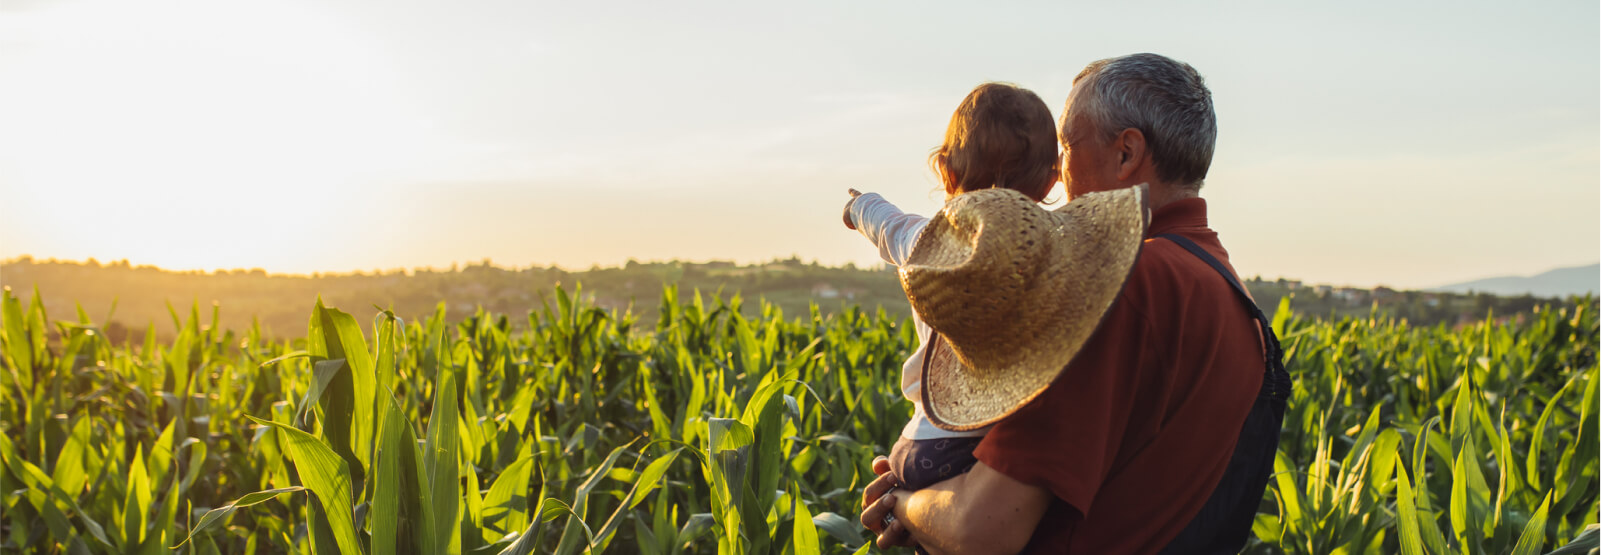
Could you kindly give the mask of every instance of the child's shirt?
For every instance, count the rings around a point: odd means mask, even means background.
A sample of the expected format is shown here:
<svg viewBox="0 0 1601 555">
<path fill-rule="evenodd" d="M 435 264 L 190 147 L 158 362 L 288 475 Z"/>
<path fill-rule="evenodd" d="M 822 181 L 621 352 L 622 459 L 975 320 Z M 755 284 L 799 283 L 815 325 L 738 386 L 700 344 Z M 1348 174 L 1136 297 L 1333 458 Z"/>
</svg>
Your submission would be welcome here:
<svg viewBox="0 0 1601 555">
<path fill-rule="evenodd" d="M 903 266 L 908 259 L 918 236 L 929 220 L 919 215 L 905 213 L 876 193 L 867 193 L 859 196 L 850 205 L 851 218 L 858 231 L 878 248 L 883 260 L 898 267 Z M 902 437 L 915 440 L 983 436 L 988 428 L 962 432 L 944 430 L 934 426 L 925 415 L 921 402 L 920 378 L 924 351 L 933 331 L 913 312 L 912 318 L 920 344 L 903 364 L 901 387 L 903 395 L 913 403 L 915 409 L 913 417 L 902 430 Z"/>
</svg>

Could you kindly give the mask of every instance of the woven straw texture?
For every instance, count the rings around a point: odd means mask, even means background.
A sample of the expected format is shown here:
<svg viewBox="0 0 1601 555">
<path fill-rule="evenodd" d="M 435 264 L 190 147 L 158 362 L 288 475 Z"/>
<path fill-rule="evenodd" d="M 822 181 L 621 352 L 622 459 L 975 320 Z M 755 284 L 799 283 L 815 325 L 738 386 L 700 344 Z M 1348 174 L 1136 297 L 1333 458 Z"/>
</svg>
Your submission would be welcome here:
<svg viewBox="0 0 1601 555">
<path fill-rule="evenodd" d="M 1119 293 L 1137 257 L 1148 222 L 1147 190 L 1142 186 L 1085 195 L 1056 210 L 1049 212 L 1013 189 L 984 189 L 955 197 L 926 225 L 899 276 L 912 306 L 919 316 L 944 338 L 955 358 L 933 353 L 925 357 L 922 380 L 924 408 L 934 425 L 949 430 L 974 430 L 998 421 L 1040 394 L 1081 349 Z"/>
</svg>

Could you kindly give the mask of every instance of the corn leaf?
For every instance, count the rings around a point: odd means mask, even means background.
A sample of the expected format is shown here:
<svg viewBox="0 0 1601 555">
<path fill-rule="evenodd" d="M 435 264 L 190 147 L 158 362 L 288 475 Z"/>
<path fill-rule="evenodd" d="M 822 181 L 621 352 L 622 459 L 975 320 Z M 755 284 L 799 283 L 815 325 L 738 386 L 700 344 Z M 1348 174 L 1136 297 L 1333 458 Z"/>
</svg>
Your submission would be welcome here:
<svg viewBox="0 0 1601 555">
<path fill-rule="evenodd" d="M 190 542 L 198 534 L 225 521 L 225 519 L 238 509 L 255 505 L 276 498 L 282 494 L 305 491 L 305 487 L 293 486 L 250 493 L 224 506 L 206 512 L 190 531 L 184 541 L 169 547 L 175 550 Z"/>
<path fill-rule="evenodd" d="M 273 427 L 285 440 L 288 456 L 295 464 L 300 481 L 311 491 L 326 519 L 339 551 L 347 555 L 362 555 L 360 544 L 357 538 L 352 508 L 353 504 L 350 476 L 346 461 L 334 452 L 332 448 L 316 437 L 290 426 L 249 417 L 259 425 Z"/>
<path fill-rule="evenodd" d="M 1538 555 L 1543 547 L 1546 534 L 1546 525 L 1548 513 L 1552 498 L 1552 493 L 1548 492 L 1537 511 L 1526 525 L 1515 546 L 1512 551 L 1513 555 Z"/>
<path fill-rule="evenodd" d="M 459 453 L 457 400 L 455 384 L 450 371 L 440 371 L 441 386 L 434 400 L 433 412 L 429 420 L 427 443 L 423 459 L 430 491 L 429 500 L 433 506 L 434 521 L 433 530 L 438 534 L 436 548 L 440 553 L 455 554 L 460 553 L 460 536 L 459 523 L 461 504 L 461 485 L 459 479 Z"/>
</svg>

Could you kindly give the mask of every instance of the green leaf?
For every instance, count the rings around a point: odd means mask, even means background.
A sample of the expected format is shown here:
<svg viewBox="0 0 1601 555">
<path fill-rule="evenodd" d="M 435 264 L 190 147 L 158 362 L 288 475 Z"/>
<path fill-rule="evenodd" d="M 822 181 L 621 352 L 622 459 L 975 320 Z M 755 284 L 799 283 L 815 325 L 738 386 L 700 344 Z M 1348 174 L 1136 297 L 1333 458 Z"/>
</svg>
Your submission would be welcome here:
<svg viewBox="0 0 1601 555">
<path fill-rule="evenodd" d="M 603 478 L 607 476 L 621 455 L 634 442 L 630 442 L 614 449 L 579 487 L 574 497 L 575 503 L 569 511 L 571 515 L 555 552 L 559 555 L 571 553 L 579 547 L 581 541 L 590 542 L 594 541 L 594 534 L 584 521 L 587 516 L 590 494 Z M 581 540 L 577 534 L 581 527 L 586 537 Z"/>
<path fill-rule="evenodd" d="M 94 441 L 92 437 L 92 419 L 88 417 L 79 417 L 57 457 L 52 475 L 52 479 L 56 486 L 68 495 L 75 497 L 82 489 L 89 478 L 85 463 L 90 456 L 87 447 Z"/>
<path fill-rule="evenodd" d="M 708 435 L 710 444 L 708 450 L 710 454 L 716 454 L 723 451 L 735 450 L 750 445 L 753 441 L 753 434 L 751 428 L 740 420 L 721 418 L 711 418 L 708 423 Z"/>
<path fill-rule="evenodd" d="M 805 501 L 801 500 L 798 496 L 793 496 L 793 516 L 794 528 L 791 547 L 795 554 L 813 554 L 822 552 L 813 515 L 810 512 Z M 801 490 L 799 483 L 794 483 L 790 489 L 797 492 Z"/>
<path fill-rule="evenodd" d="M 1579 536 L 1569 543 L 1545 555 L 1584 555 L 1594 553 L 1601 538 L 1601 525 L 1595 524 L 1589 524 Z"/>
<path fill-rule="evenodd" d="M 437 541 L 432 506 L 427 500 L 429 490 L 423 468 L 422 458 L 412 427 L 391 395 L 387 392 L 379 397 L 384 401 L 384 415 L 381 428 L 379 449 L 374 461 L 377 467 L 372 502 L 372 554 L 377 555 L 388 555 L 399 552 L 397 546 L 410 544 L 424 553 L 435 553 Z"/>
<path fill-rule="evenodd" d="M 314 361 L 344 359 L 349 369 L 347 382 L 340 376 L 330 385 L 340 389 L 333 404 L 338 410 L 325 415 L 338 432 L 334 434 L 325 433 L 332 447 L 348 460 L 353 484 L 362 484 L 371 452 L 370 447 L 374 444 L 375 416 L 373 409 L 376 391 L 373 362 L 360 326 L 352 316 L 339 310 L 326 307 L 318 297 L 308 330 L 307 349 Z M 349 390 L 342 389 L 344 382 L 349 384 Z"/>
<path fill-rule="evenodd" d="M 641 474 L 635 486 L 635 490 L 639 492 L 628 506 L 630 510 L 638 506 L 657 485 L 665 474 L 671 464 L 683 448 L 679 448 L 659 457 L 650 463 Z"/>
<path fill-rule="evenodd" d="M 33 344 L 31 332 L 26 327 L 20 300 L 13 296 L 9 287 L 5 287 L 3 297 L 3 313 L 5 336 L 5 354 L 13 371 L 13 375 L 24 395 L 34 389 L 34 379 Z"/>
<path fill-rule="evenodd" d="M 503 469 L 491 486 L 488 494 L 485 499 L 484 519 L 485 525 L 503 534 L 522 530 L 528 526 L 529 500 L 527 496 L 531 479 L 536 466 L 536 454 L 529 449 L 514 462 Z"/>
<path fill-rule="evenodd" d="M 1546 533 L 1546 523 L 1548 516 L 1548 510 L 1552 500 L 1552 492 L 1548 492 L 1537 511 L 1526 525 L 1513 550 L 1513 555 L 1538 555 L 1544 544 Z"/>
<path fill-rule="evenodd" d="M 175 539 L 177 534 L 175 524 L 177 509 L 182 500 L 180 494 L 180 482 L 174 478 L 171 482 L 166 495 L 160 505 L 161 511 L 155 522 L 155 529 L 144 541 L 141 546 L 140 552 L 145 555 L 158 555 L 167 551 L 166 544 Z"/>
<path fill-rule="evenodd" d="M 455 554 L 460 552 L 460 532 L 459 525 L 461 498 L 459 475 L 459 462 L 458 415 L 455 383 L 450 371 L 440 371 L 440 381 L 428 427 L 428 437 L 424 458 L 424 464 L 431 493 L 428 499 L 433 503 L 434 523 L 433 528 L 438 535 L 438 548 L 441 553 Z"/>
<path fill-rule="evenodd" d="M 1483 529 L 1484 518 L 1490 509 L 1490 494 L 1483 478 L 1473 441 L 1470 437 L 1464 439 L 1463 448 L 1458 454 L 1452 469 L 1452 498 L 1450 504 L 1450 517 L 1453 529 L 1459 543 L 1470 553 L 1483 553 L 1482 541 L 1487 535 Z"/>
<path fill-rule="evenodd" d="M 277 497 L 286 493 L 305 491 L 304 487 L 294 486 L 250 493 L 222 507 L 207 511 L 189 532 L 184 541 L 169 547 L 175 550 L 190 542 L 196 535 L 223 521 L 235 511 L 241 508 L 255 505 Z"/>
<path fill-rule="evenodd" d="M 689 516 L 685 523 L 678 532 L 675 544 L 682 545 L 688 544 L 712 528 L 715 524 L 715 520 L 714 515 L 707 513 L 698 513 Z"/>
<path fill-rule="evenodd" d="M 1473 429 L 1473 410 L 1474 400 L 1477 396 L 1472 394 L 1472 385 L 1468 375 L 1464 375 L 1461 379 L 1450 417 L 1450 436 L 1452 451 L 1460 451 L 1464 442 L 1471 438 Z"/>
<path fill-rule="evenodd" d="M 7 434 L 0 434 L 0 462 L 26 486 L 25 498 L 41 514 L 53 537 L 64 538 L 70 536 L 71 526 L 57 504 L 67 507 L 99 543 L 107 548 L 115 547 L 106 535 L 101 525 L 91 518 L 76 502 L 74 498 L 61 491 L 43 471 L 35 465 L 22 459 Z"/>
<path fill-rule="evenodd" d="M 1598 424 L 1597 395 L 1601 380 L 1597 378 L 1601 368 L 1593 364 L 1582 373 L 1588 383 L 1581 398 L 1587 400 L 1579 405 L 1578 427 L 1572 433 L 1576 440 L 1564 448 L 1558 462 L 1554 478 L 1556 511 L 1557 515 L 1566 515 L 1579 500 L 1583 498 L 1595 481 L 1594 475 L 1598 451 L 1601 451 L 1601 435 L 1597 431 Z M 1582 480 L 1587 474 L 1591 479 Z"/>
<path fill-rule="evenodd" d="M 753 513 L 764 514 L 774 504 L 776 493 L 787 459 L 781 451 L 781 439 L 784 420 L 784 405 L 782 391 L 785 382 L 775 381 L 758 390 L 747 406 L 742 421 L 752 429 L 753 446 L 750 452 L 750 467 L 756 471 L 749 484 L 754 489 L 756 504 L 750 508 Z"/>
<path fill-rule="evenodd" d="M 1388 428 L 1379 433 L 1373 445 L 1373 453 L 1370 463 L 1370 469 L 1366 476 L 1374 477 L 1369 483 L 1379 495 L 1387 494 L 1393 482 L 1382 478 L 1392 475 L 1394 470 L 1398 465 L 1398 448 L 1402 438 L 1397 430 Z"/>
<path fill-rule="evenodd" d="M 1423 541 L 1421 536 L 1416 503 L 1406 471 L 1403 466 L 1398 466 L 1394 469 L 1397 486 L 1397 504 L 1401 546 L 1403 555 L 1424 555 Z M 1434 526 L 1431 521 L 1428 526 Z"/>
<path fill-rule="evenodd" d="M 646 524 L 646 517 L 640 513 L 635 513 L 632 519 L 634 524 L 636 543 L 636 547 L 639 549 L 640 555 L 661 555 L 661 551 L 658 546 L 658 539 L 650 526 Z"/>
<path fill-rule="evenodd" d="M 772 532 L 765 517 L 771 506 L 760 503 L 761 494 L 748 484 L 737 498 L 736 506 L 740 516 L 738 530 L 729 530 L 728 539 L 733 542 L 742 535 L 749 543 L 748 552 L 759 555 L 767 553 L 771 545 Z"/>
<path fill-rule="evenodd" d="M 823 442 L 831 443 L 853 448 L 862 447 L 861 443 L 846 435 L 834 433 L 825 435 L 818 438 L 818 441 Z"/>
<path fill-rule="evenodd" d="M 823 512 L 812 517 L 812 522 L 817 528 L 821 529 L 848 547 L 854 546 L 863 542 L 862 533 L 863 528 L 857 522 L 845 518 L 833 512 Z"/>
<path fill-rule="evenodd" d="M 185 474 L 182 480 L 180 490 L 186 493 L 192 485 L 204 470 L 208 449 L 205 443 L 196 438 L 191 437 L 184 440 L 179 450 L 187 449 L 190 455 L 186 466 Z"/>
<path fill-rule="evenodd" d="M 460 510 L 460 520 L 458 533 L 461 537 L 459 549 L 465 551 L 476 550 L 484 545 L 483 526 L 483 501 L 479 478 L 472 463 L 458 465 L 465 481 L 465 487 L 464 504 Z M 471 403 L 464 405 L 471 407 Z"/>
<path fill-rule="evenodd" d="M 257 366 L 261 368 L 265 368 L 286 360 L 301 358 L 305 358 L 309 356 L 308 352 L 304 350 L 298 350 L 294 351 L 288 352 L 263 362 Z"/>
<path fill-rule="evenodd" d="M 323 441 L 294 427 L 250 417 L 246 417 L 260 425 L 273 427 L 285 440 L 289 458 L 294 462 L 300 480 L 312 493 L 326 518 L 328 527 L 332 533 L 340 551 L 347 555 L 361 555 L 360 543 L 357 538 L 352 509 L 353 502 L 350 473 L 345 460 Z"/>
<path fill-rule="evenodd" d="M 150 508 L 152 495 L 142 445 L 135 448 L 135 455 L 129 466 L 126 496 L 123 507 L 122 532 L 125 546 L 137 546 L 144 541 L 147 528 L 148 519 L 145 511 Z"/>
<path fill-rule="evenodd" d="M 1419 528 L 1428 552 L 1444 554 L 1449 552 L 1444 536 L 1437 522 L 1427 483 L 1427 465 L 1428 451 L 1431 440 L 1438 440 L 1437 436 L 1431 438 L 1431 431 L 1434 425 L 1439 422 L 1439 416 L 1431 418 L 1420 427 L 1418 436 L 1414 443 L 1413 454 L 1412 473 L 1417 479 L 1417 487 L 1415 493 L 1419 515 Z"/>
<path fill-rule="evenodd" d="M 1286 454 L 1282 450 L 1275 453 L 1274 474 L 1281 500 L 1284 506 L 1282 519 L 1286 525 L 1303 532 L 1307 531 L 1309 516 L 1303 509 L 1306 504 L 1306 500 L 1301 488 L 1296 485 L 1295 478 L 1297 472 Z"/>
<path fill-rule="evenodd" d="M 542 524 L 546 521 L 545 514 L 548 504 L 553 508 L 567 507 L 558 500 L 547 498 L 546 492 L 549 482 L 542 479 L 542 485 L 536 501 L 533 505 L 533 516 L 530 520 L 529 527 L 516 537 L 513 543 L 501 551 L 498 555 L 530 555 L 537 549 L 542 530 Z M 570 514 L 572 509 L 568 508 L 566 513 Z"/>
<path fill-rule="evenodd" d="M 1575 375 L 1568 380 L 1547 402 L 1539 417 L 1530 437 L 1530 445 L 1528 451 L 1526 467 L 1528 482 L 1531 486 L 1538 487 L 1542 482 L 1540 477 L 1541 455 L 1543 446 L 1545 442 L 1546 429 L 1553 415 L 1561 405 L 1558 401 L 1583 375 Z"/>
<path fill-rule="evenodd" d="M 148 452 L 145 465 L 148 481 L 152 484 L 159 484 L 165 480 L 167 472 L 173 468 L 175 437 L 175 430 L 182 422 L 180 418 L 176 417 L 165 426 Z"/>
<path fill-rule="evenodd" d="M 312 411 L 313 407 L 321 403 L 324 392 L 328 390 L 330 384 L 335 378 L 347 371 L 348 366 L 344 359 L 333 359 L 329 360 L 320 360 L 313 363 L 313 379 L 308 390 L 299 403 L 296 413 L 296 422 L 305 426 L 307 422 L 305 417 Z"/>
<path fill-rule="evenodd" d="M 627 512 L 640 503 L 656 485 L 671 462 L 683 448 L 680 448 L 658 458 L 648 465 L 645 471 L 625 480 L 633 484 L 618 506 L 609 517 L 599 532 L 595 533 L 591 548 L 598 551 L 605 551 L 611 540 L 612 536 L 628 516 Z M 620 468 L 611 473 L 616 474 Z M 638 466 L 637 460 L 634 467 Z"/>
<path fill-rule="evenodd" d="M 707 453 L 710 464 L 705 467 L 712 496 L 712 515 L 723 533 L 721 543 L 734 544 L 749 525 L 741 520 L 740 508 L 755 504 L 754 500 L 746 501 L 747 452 L 754 438 L 751 429 L 738 419 L 713 418 L 708 421 L 708 444 Z"/>
</svg>

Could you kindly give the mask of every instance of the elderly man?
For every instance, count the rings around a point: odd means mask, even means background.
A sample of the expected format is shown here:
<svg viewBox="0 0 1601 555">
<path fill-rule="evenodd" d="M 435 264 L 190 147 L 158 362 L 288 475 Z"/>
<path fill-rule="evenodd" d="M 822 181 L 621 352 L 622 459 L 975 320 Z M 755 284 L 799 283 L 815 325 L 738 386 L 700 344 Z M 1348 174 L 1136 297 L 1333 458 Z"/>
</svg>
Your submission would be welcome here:
<svg viewBox="0 0 1601 555">
<path fill-rule="evenodd" d="M 1061 120 L 1062 176 L 1069 198 L 1148 183 L 1152 213 L 1143 247 L 1123 288 L 1089 341 L 1042 394 L 994 425 L 975 452 L 978 462 L 970 472 L 914 492 L 893 491 L 897 481 L 883 457 L 873 462 L 879 477 L 864 490 L 863 524 L 879 535 L 879 546 L 910 545 L 931 553 L 1233 553 L 1243 546 L 1270 473 L 1289 384 L 1270 328 L 1238 282 L 1216 233 L 1207 227 L 1206 202 L 1198 195 L 1215 150 L 1216 124 L 1210 93 L 1193 67 L 1156 54 L 1138 54 L 1093 62 L 1076 78 Z"/>
</svg>

